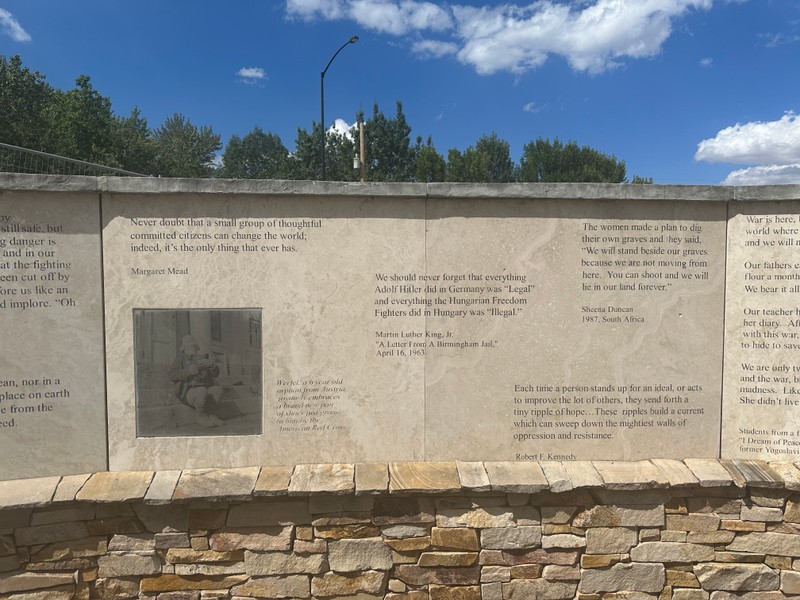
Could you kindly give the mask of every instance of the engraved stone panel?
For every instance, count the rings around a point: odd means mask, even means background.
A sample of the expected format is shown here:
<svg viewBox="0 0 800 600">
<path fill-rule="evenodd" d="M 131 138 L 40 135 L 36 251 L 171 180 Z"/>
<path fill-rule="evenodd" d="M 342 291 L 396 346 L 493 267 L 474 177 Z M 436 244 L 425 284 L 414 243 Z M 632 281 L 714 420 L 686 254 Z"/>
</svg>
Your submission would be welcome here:
<svg viewBox="0 0 800 600">
<path fill-rule="evenodd" d="M 426 298 L 428 302 L 426 357 L 426 458 L 430 460 L 539 460 L 626 459 L 717 455 L 721 380 L 725 215 L 724 203 L 542 200 L 441 200 L 428 203 Z"/>
<path fill-rule="evenodd" d="M 800 201 L 786 202 L 738 202 L 732 204 L 728 230 L 728 256 L 727 260 L 725 378 L 724 386 L 722 452 L 725 457 L 797 462 L 800 449 Z"/>
<path fill-rule="evenodd" d="M 395 274 L 424 272 L 424 200 L 411 198 L 399 199 L 201 195 L 139 196 L 127 194 L 103 194 L 107 345 L 110 460 L 112 469 L 158 469 L 319 462 L 422 460 L 424 356 L 411 354 L 404 338 L 380 335 L 389 321 L 393 330 L 424 332 L 424 318 Z M 188 335 L 198 347 L 198 366 L 215 371 L 203 383 L 186 371 L 184 379 L 169 367 L 177 363 Z M 194 392 L 195 402 L 175 391 L 182 382 L 194 388 L 224 387 L 222 399 L 237 416 L 209 410 L 208 406 L 221 400 Z"/>
<path fill-rule="evenodd" d="M 103 356 L 99 196 L 95 194 L 2 191 L 0 197 L 0 346 L 0 480 L 81 473 L 106 469 L 106 451 Z"/>
</svg>

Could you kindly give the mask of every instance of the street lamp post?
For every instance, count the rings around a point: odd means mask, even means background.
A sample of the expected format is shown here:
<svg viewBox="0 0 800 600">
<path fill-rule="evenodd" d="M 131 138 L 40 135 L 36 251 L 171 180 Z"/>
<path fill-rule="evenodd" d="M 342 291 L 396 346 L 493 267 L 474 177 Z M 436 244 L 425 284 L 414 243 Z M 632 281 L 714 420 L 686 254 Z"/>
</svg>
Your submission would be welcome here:
<svg viewBox="0 0 800 600">
<path fill-rule="evenodd" d="M 333 55 L 322 72 L 320 78 L 321 100 L 321 119 L 320 121 L 322 138 L 321 147 L 322 171 L 322 179 L 325 180 L 326 176 L 325 150 L 326 138 L 324 110 L 324 78 L 327 71 L 338 54 L 348 45 L 355 43 L 360 40 L 358 36 L 352 36 L 349 40 L 342 45 Z"/>
</svg>

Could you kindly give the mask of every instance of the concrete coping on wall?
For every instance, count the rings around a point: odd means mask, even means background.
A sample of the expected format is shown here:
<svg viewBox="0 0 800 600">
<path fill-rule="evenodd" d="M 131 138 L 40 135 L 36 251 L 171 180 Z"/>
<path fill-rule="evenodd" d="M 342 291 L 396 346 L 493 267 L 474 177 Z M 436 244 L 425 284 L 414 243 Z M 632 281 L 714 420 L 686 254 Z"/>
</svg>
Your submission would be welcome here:
<svg viewBox="0 0 800 600">
<path fill-rule="evenodd" d="M 800 199 L 800 185 L 745 186 L 669 185 L 581 183 L 521 183 L 499 184 L 464 183 L 405 183 L 300 181 L 292 180 L 193 179 L 146 177 L 103 177 L 51 175 L 10 174 L 0 173 L 0 190 L 110 193 L 152 195 L 179 194 L 214 194 L 311 197 L 394 197 L 439 199 L 443 198 L 526 199 L 641 200 L 706 201 L 783 201 Z"/>
<path fill-rule="evenodd" d="M 35 508 L 72 502 L 87 503 L 140 502 L 153 505 L 203 501 L 244 502 L 260 497 L 328 495 L 468 495 L 560 493 L 583 489 L 597 489 L 623 492 L 696 488 L 733 488 L 744 492 L 748 488 L 772 488 L 800 491 L 800 463 L 750 460 L 684 459 L 652 459 L 636 461 L 405 462 L 341 464 L 302 464 L 294 466 L 275 466 L 158 471 L 108 472 L 5 481 L 0 482 L 0 510 Z"/>
</svg>

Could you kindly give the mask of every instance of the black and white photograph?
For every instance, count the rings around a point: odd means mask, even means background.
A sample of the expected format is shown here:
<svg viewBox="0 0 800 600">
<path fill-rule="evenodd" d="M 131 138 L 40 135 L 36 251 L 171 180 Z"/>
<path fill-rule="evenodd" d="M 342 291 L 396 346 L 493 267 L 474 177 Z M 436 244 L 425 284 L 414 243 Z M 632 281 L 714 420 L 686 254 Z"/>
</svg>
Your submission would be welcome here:
<svg viewBox="0 0 800 600">
<path fill-rule="evenodd" d="M 134 309 L 137 437 L 167 437 L 257 435 L 262 434 L 263 397 L 262 370 L 261 309 L 197 309 L 185 310 L 157 309 Z"/>
</svg>

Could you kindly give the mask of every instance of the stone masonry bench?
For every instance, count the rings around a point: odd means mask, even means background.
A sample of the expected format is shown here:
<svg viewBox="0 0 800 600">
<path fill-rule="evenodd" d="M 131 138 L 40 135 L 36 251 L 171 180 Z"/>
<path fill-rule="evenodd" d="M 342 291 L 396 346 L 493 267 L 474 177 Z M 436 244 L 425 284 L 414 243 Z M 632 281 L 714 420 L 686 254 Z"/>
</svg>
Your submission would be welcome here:
<svg viewBox="0 0 800 600">
<path fill-rule="evenodd" d="M 204 600 L 258 598 L 335 598 L 403 600 L 624 600 L 778 599 L 800 597 L 800 471 L 795 463 L 704 459 L 635 461 L 375 463 L 363 464 L 305 464 L 293 466 L 146 472 L 109 472 L 0 482 L 0 600 L 56 600 L 104 598 L 153 598 L 157 600 Z"/>
</svg>

